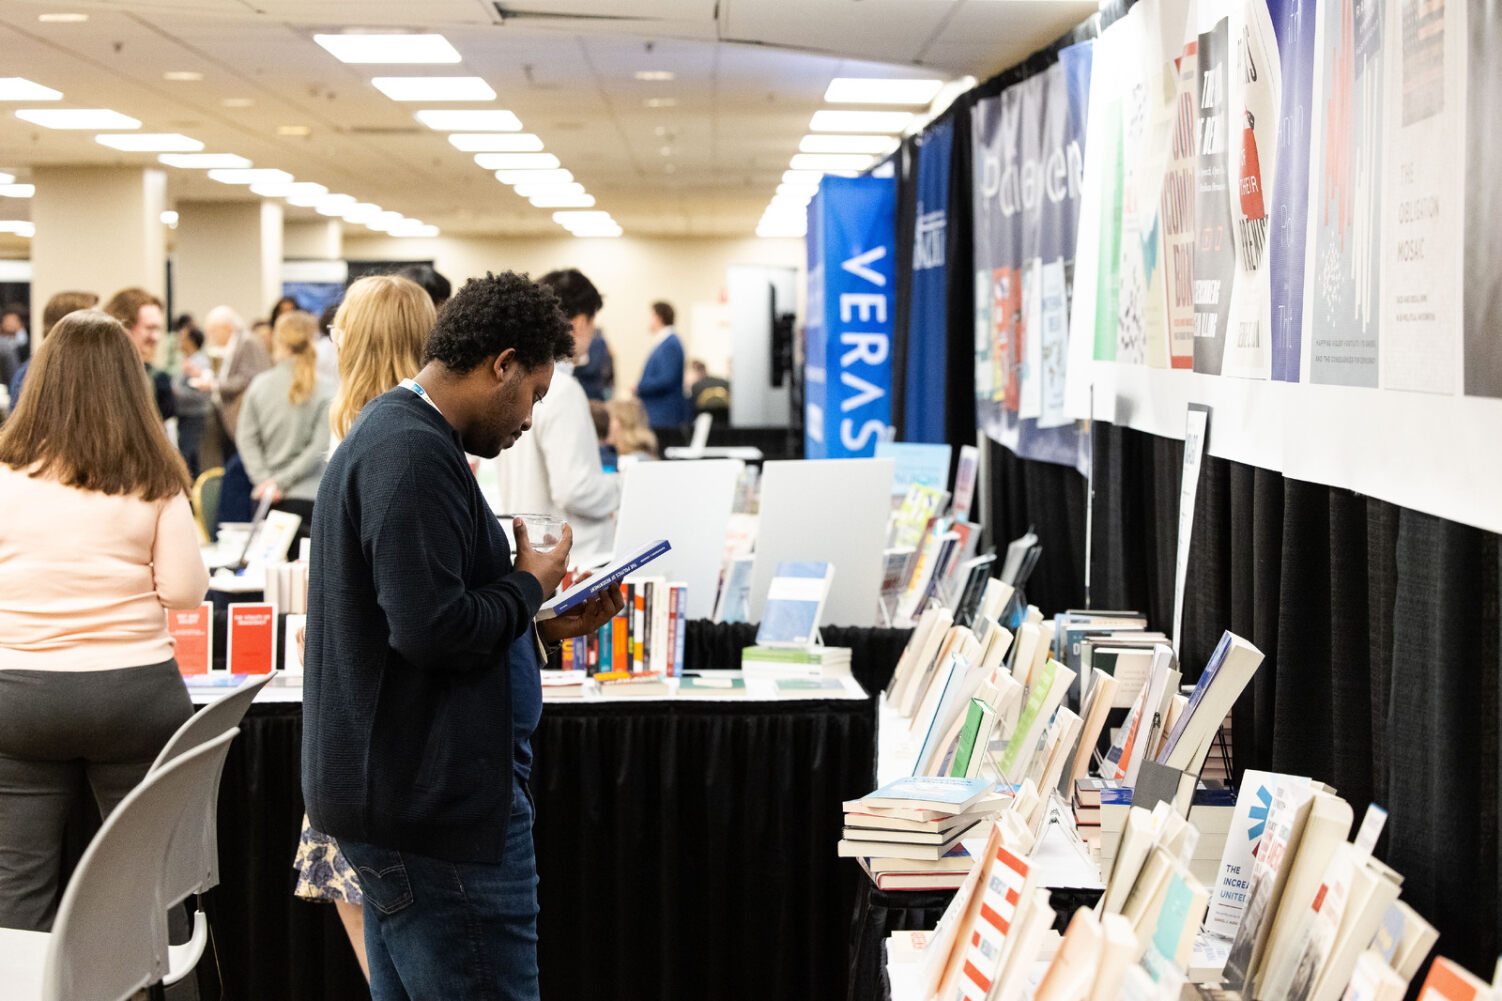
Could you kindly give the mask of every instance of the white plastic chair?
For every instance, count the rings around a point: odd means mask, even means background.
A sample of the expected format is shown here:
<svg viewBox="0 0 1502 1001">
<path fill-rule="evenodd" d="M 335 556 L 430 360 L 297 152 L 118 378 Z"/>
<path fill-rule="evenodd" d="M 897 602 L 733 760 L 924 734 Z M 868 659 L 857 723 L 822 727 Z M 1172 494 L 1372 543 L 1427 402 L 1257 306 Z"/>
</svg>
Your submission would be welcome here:
<svg viewBox="0 0 1502 1001">
<path fill-rule="evenodd" d="M 174 838 L 168 861 L 166 888 L 170 906 L 179 903 L 191 896 L 200 896 L 219 883 L 217 844 L 217 800 L 223 764 L 222 760 L 208 795 L 199 805 L 196 822 L 190 815 L 184 815 L 182 828 Z M 183 754 L 237 727 L 257 694 L 274 676 L 268 674 L 245 681 L 232 692 L 202 708 L 187 720 L 169 740 L 151 767 L 153 773 Z M 163 979 L 164 984 L 173 984 L 190 974 L 206 951 L 209 939 L 209 922 L 201 899 L 193 912 L 191 935 L 186 943 L 171 945 L 169 968 Z"/>
<path fill-rule="evenodd" d="M 141 989 L 162 980 L 168 968 L 167 909 L 175 903 L 164 886 L 174 842 L 201 820 L 201 802 L 215 789 L 229 744 L 239 730 L 229 731 L 152 772 L 119 803 L 88 846 L 64 894 L 51 933 L 0 929 L 0 990 L 7 1001 L 122 1001 Z"/>
</svg>

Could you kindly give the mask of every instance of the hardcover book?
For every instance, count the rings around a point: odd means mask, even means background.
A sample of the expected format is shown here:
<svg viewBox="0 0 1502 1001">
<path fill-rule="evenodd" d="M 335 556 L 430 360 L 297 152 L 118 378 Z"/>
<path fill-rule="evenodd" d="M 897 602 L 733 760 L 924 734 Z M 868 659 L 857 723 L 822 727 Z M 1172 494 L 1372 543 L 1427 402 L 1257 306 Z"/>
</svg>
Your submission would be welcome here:
<svg viewBox="0 0 1502 1001">
<path fill-rule="evenodd" d="M 783 646 L 804 647 L 814 643 L 823 609 L 834 572 L 833 566 L 825 562 L 803 561 L 784 561 L 779 563 L 769 588 L 756 641 L 759 646 Z"/>
<path fill-rule="evenodd" d="M 667 540 L 657 540 L 646 545 L 579 582 L 544 603 L 536 616 L 536 621 L 544 621 L 574 610 L 590 599 L 603 592 L 637 570 L 670 551 L 671 547 Z"/>
</svg>

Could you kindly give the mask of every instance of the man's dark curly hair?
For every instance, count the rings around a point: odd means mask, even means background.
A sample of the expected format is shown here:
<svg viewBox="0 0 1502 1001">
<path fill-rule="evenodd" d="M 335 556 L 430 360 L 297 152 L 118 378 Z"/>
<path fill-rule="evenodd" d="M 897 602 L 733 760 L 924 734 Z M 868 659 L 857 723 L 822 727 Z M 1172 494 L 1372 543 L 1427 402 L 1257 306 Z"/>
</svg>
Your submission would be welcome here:
<svg viewBox="0 0 1502 1001">
<path fill-rule="evenodd" d="M 552 289 L 559 299 L 565 315 L 571 319 L 581 314 L 592 319 L 603 306 L 602 296 L 586 276 L 576 269 L 550 271 L 538 281 Z"/>
<path fill-rule="evenodd" d="M 527 275 L 508 271 L 498 275 L 487 272 L 483 278 L 470 278 L 446 304 L 429 339 L 426 350 L 426 361 L 439 361 L 454 373 L 465 374 L 509 348 L 515 349 L 518 362 L 530 369 L 548 362 L 570 359 L 575 351 L 571 324 L 560 309 L 557 296 L 546 286 L 532 281 Z"/>
</svg>

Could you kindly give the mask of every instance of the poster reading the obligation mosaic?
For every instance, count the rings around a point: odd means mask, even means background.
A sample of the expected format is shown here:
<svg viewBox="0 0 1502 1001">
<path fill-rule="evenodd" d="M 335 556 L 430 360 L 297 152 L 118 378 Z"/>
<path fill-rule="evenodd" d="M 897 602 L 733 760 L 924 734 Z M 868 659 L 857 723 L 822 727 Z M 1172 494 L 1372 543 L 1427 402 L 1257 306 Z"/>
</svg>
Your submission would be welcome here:
<svg viewBox="0 0 1502 1001">
<path fill-rule="evenodd" d="M 1378 382 L 1379 304 L 1378 293 L 1381 205 L 1383 62 L 1383 0 L 1339 0 L 1323 6 L 1319 13 L 1316 97 L 1319 102 L 1321 129 L 1311 161 L 1310 239 L 1308 257 L 1314 276 L 1308 287 L 1310 333 L 1308 374 L 1311 382 L 1376 388 Z"/>
<path fill-rule="evenodd" d="M 1465 0 L 1391 0 L 1387 5 L 1386 88 L 1384 97 L 1380 287 L 1381 304 L 1380 385 L 1384 388 L 1451 394 L 1460 391 L 1462 366 L 1463 232 L 1464 185 L 1457 182 L 1457 169 L 1464 161 L 1466 16 Z"/>
</svg>

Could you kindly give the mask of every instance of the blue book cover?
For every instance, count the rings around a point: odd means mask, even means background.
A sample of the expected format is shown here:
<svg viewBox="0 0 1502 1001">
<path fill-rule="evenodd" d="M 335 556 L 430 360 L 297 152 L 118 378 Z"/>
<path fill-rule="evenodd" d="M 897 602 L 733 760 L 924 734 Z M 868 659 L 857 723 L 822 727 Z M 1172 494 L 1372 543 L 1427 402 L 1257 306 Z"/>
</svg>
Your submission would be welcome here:
<svg viewBox="0 0 1502 1001">
<path fill-rule="evenodd" d="M 539 621 L 544 621 L 573 610 L 670 550 L 672 546 L 665 540 L 657 540 L 646 545 L 594 574 L 543 604 L 535 618 Z"/>
<path fill-rule="evenodd" d="M 779 563 L 769 589 L 756 639 L 757 645 L 778 646 L 806 646 L 813 643 L 833 572 L 832 566 L 826 562 L 784 561 Z"/>
<path fill-rule="evenodd" d="M 1167 762 L 1183 733 L 1215 679 L 1232 646 L 1232 633 L 1225 632 L 1202 673 L 1185 707 L 1181 712 L 1157 756 L 1158 762 Z"/>
<path fill-rule="evenodd" d="M 948 487 L 952 449 L 950 445 L 906 442 L 878 442 L 875 447 L 875 458 L 889 458 L 894 459 L 893 496 L 905 497 L 913 484 L 920 484 L 941 492 Z"/>
<path fill-rule="evenodd" d="M 989 779 L 934 776 L 902 777 L 863 797 L 862 802 L 866 806 L 883 808 L 948 809 L 958 813 L 982 797 L 994 785 Z"/>
</svg>

